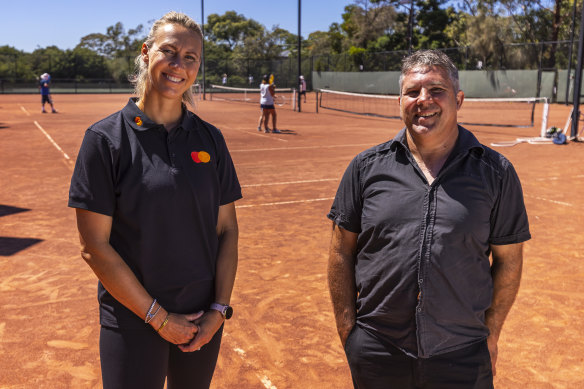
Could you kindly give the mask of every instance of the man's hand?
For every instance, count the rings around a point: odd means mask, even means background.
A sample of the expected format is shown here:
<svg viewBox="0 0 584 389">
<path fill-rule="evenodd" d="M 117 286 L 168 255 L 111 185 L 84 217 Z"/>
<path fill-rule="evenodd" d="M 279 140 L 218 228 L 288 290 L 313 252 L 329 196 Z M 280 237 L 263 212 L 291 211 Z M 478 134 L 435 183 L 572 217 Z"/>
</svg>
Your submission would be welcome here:
<svg viewBox="0 0 584 389">
<path fill-rule="evenodd" d="M 349 328 L 338 329 L 338 332 L 343 348 L 345 348 L 346 343 L 349 336 L 351 332 L 354 327 L 354 325 Z"/>
<path fill-rule="evenodd" d="M 494 336 L 490 336 L 487 338 L 487 342 L 491 360 L 492 368 L 492 373 L 494 377 L 496 374 L 496 364 L 498 353 L 498 340 L 497 338 L 496 340 Z"/>
</svg>

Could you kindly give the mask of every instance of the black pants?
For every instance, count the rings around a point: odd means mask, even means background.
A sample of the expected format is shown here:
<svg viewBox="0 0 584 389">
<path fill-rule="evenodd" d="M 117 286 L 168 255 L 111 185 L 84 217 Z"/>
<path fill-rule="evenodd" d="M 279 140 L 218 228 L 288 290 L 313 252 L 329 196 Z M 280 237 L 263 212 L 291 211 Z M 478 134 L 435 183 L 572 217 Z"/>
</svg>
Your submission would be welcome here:
<svg viewBox="0 0 584 389">
<path fill-rule="evenodd" d="M 346 342 L 345 349 L 351 372 L 355 389 L 493 389 L 493 380 L 490 356 L 486 341 L 475 344 L 460 350 L 425 359 L 410 357 L 391 345 L 382 342 L 358 326 L 355 326 Z"/>
<path fill-rule="evenodd" d="M 190 352 L 183 352 L 176 346 L 164 340 L 154 331 L 148 328 L 144 330 L 127 330 L 105 327 L 101 327 L 100 338 L 100 354 L 103 384 L 103 389 L 162 389 L 167 378 L 167 389 L 200 388 L 209 388 L 216 364 L 220 346 L 223 328 L 222 326 L 209 343 L 202 347 L 200 351 Z"/>
</svg>

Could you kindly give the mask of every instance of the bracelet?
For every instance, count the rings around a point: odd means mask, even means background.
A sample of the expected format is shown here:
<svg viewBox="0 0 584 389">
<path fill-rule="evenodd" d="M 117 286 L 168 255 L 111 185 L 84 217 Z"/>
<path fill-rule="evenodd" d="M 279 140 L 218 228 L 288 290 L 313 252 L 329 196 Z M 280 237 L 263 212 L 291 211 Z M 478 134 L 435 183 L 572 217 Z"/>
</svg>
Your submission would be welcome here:
<svg viewBox="0 0 584 389">
<path fill-rule="evenodd" d="M 167 314 L 166 318 L 165 319 L 161 325 L 157 330 L 157 332 L 160 332 L 166 325 L 168 323 L 170 314 Z"/>
<path fill-rule="evenodd" d="M 150 316 L 147 321 L 144 322 L 149 323 L 157 314 L 161 308 L 161 307 L 160 303 L 159 305 L 155 312 L 151 315 Z"/>
<path fill-rule="evenodd" d="M 145 323 L 149 323 L 151 321 L 155 314 L 152 314 L 151 312 L 155 305 L 157 301 L 158 300 L 154 299 L 145 317 Z"/>
</svg>

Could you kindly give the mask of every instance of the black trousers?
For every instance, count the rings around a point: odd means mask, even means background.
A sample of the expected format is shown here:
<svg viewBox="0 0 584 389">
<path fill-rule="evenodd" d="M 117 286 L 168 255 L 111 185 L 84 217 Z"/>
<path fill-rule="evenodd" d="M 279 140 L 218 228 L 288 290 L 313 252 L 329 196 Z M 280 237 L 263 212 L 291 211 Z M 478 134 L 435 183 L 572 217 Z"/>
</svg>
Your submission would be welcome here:
<svg viewBox="0 0 584 389">
<path fill-rule="evenodd" d="M 475 344 L 460 350 L 425 359 L 410 357 L 398 349 L 386 343 L 382 342 L 377 338 L 358 326 L 355 326 L 348 337 L 345 347 L 345 351 L 349 364 L 355 389 L 493 389 L 493 381 L 491 361 L 486 341 Z"/>
<path fill-rule="evenodd" d="M 102 327 L 100 334 L 100 354 L 103 384 L 103 389 L 162 389 L 167 378 L 167 389 L 199 388 L 204 389 L 209 388 L 216 364 L 220 346 L 223 328 L 222 326 L 209 343 L 202 347 L 200 351 L 190 352 L 183 352 L 176 346 L 163 339 L 156 332 L 149 328 L 142 330 L 132 330 Z"/>
</svg>

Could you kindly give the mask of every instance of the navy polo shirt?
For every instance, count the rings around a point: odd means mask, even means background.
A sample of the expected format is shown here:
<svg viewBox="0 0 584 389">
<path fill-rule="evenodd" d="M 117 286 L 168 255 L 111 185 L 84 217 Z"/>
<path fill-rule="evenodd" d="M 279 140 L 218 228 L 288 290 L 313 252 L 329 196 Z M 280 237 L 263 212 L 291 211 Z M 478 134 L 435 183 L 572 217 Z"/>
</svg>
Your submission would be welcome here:
<svg viewBox="0 0 584 389">
<path fill-rule="evenodd" d="M 490 334 L 485 324 L 485 312 L 492 303 L 493 285 L 490 269 L 490 244 L 499 245 L 518 243 L 531 239 L 520 181 L 511 163 L 500 154 L 480 144 L 473 134 L 459 126 L 459 136 L 451 154 L 431 186 L 407 148 L 405 128 L 392 140 L 362 152 L 353 159 L 343 177 L 328 217 L 341 227 L 358 235 L 355 271 L 357 290 L 357 324 L 411 356 L 425 358 L 455 350 L 485 339 Z"/>
<path fill-rule="evenodd" d="M 69 207 L 84 209 L 113 217 L 110 242 L 149 293 L 154 297 L 170 312 L 191 313 L 208 308 L 208 304 L 213 301 L 218 240 L 216 229 L 219 206 L 233 202 L 242 197 L 235 169 L 224 139 L 220 131 L 184 108 L 181 125 L 169 132 L 162 126 L 153 122 L 130 100 L 125 108 L 91 126 L 86 132 L 79 152 L 70 186 Z M 123 328 L 144 328 L 144 321 L 116 301 L 99 282 L 98 289 L 101 325 Z"/>
</svg>

